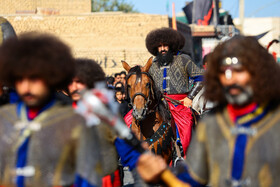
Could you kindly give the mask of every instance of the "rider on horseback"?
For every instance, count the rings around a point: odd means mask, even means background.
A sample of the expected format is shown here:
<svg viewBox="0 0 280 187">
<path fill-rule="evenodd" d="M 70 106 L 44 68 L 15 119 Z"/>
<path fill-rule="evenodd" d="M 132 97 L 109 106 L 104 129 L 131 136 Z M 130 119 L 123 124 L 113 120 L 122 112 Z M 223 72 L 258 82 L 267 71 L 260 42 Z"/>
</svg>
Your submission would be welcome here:
<svg viewBox="0 0 280 187">
<path fill-rule="evenodd" d="M 155 86 L 166 96 L 169 106 L 177 127 L 177 137 L 179 137 L 177 143 L 182 145 L 184 153 L 185 153 L 190 142 L 193 120 L 191 109 L 193 99 L 202 87 L 201 83 L 202 79 L 203 69 L 199 68 L 192 60 L 191 57 L 186 54 L 182 54 L 179 50 L 183 48 L 185 43 L 185 40 L 182 34 L 177 31 L 170 28 L 162 28 L 151 31 L 146 38 L 146 46 L 149 52 L 155 56 L 153 63 L 149 71 L 155 82 Z M 193 79 L 193 86 L 189 84 L 189 79 Z"/>
</svg>

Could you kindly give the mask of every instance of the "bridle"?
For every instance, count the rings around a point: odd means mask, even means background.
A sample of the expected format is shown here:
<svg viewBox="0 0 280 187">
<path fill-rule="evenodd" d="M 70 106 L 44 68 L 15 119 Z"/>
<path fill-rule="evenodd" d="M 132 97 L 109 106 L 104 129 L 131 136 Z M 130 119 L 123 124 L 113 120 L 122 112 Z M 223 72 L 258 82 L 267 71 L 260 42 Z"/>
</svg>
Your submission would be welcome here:
<svg viewBox="0 0 280 187">
<path fill-rule="evenodd" d="M 131 100 L 129 104 L 130 105 L 131 105 L 133 109 L 133 113 L 135 112 L 136 108 L 137 107 L 133 104 L 134 102 L 134 100 L 136 96 L 142 96 L 144 98 L 145 102 L 145 103 L 142 114 L 141 115 L 141 116 L 143 119 L 149 114 L 154 112 L 154 110 L 149 110 L 148 108 L 149 104 L 151 104 L 152 103 L 151 96 L 152 91 L 153 93 L 152 86 L 151 84 L 149 87 L 149 92 L 148 96 L 145 96 L 142 92 L 138 92 L 136 93 L 131 97 L 128 95 L 131 99 Z M 151 83 L 152 81 L 153 83 L 153 80 L 150 74 L 146 72 L 141 72 L 141 76 L 140 78 L 142 77 L 142 73 L 143 74 L 147 75 Z M 129 79 L 131 75 L 136 75 L 136 72 L 134 72 L 130 73 L 127 77 L 127 81 Z M 128 89 L 127 90 L 127 94 L 129 94 Z"/>
</svg>

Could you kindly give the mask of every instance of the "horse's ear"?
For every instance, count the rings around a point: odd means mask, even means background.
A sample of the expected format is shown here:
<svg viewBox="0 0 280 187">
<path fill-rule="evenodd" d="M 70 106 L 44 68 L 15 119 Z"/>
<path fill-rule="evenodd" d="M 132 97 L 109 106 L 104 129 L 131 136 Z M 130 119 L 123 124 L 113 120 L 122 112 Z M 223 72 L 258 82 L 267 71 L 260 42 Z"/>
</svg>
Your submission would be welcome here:
<svg viewBox="0 0 280 187">
<path fill-rule="evenodd" d="M 153 62 L 153 57 L 150 57 L 145 65 L 142 69 L 143 72 L 148 72 Z"/>
<path fill-rule="evenodd" d="M 121 63 L 122 61 L 122 65 L 124 69 L 125 69 L 128 73 L 131 68 L 126 62 L 122 60 Z"/>
</svg>

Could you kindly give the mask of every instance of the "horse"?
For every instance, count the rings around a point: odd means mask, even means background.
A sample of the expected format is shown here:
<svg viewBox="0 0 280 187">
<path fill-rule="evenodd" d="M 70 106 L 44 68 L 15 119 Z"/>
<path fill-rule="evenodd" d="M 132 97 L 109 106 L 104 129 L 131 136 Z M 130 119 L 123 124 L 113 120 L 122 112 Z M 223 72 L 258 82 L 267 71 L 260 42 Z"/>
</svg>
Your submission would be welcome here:
<svg viewBox="0 0 280 187">
<path fill-rule="evenodd" d="M 151 151 L 158 155 L 162 156 L 168 164 L 171 162 L 174 149 L 175 141 L 175 124 L 170 111 L 168 105 L 161 92 L 155 88 L 153 79 L 148 72 L 152 64 L 152 56 L 143 67 L 138 65 L 131 68 L 125 61 L 121 61 L 124 68 L 128 73 L 126 79 L 126 95 L 130 100 L 130 104 L 132 107 L 132 119 L 131 130 L 136 136 L 139 140 L 147 142 Z"/>
</svg>

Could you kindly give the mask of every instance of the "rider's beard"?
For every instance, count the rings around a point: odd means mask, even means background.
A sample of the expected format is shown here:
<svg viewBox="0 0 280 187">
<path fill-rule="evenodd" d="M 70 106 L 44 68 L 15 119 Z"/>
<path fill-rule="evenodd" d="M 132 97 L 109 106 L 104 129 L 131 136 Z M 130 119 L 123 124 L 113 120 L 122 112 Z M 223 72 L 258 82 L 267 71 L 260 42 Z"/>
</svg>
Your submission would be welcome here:
<svg viewBox="0 0 280 187">
<path fill-rule="evenodd" d="M 160 66 L 165 66 L 169 64 L 173 61 L 173 55 L 171 51 L 169 50 L 167 51 L 163 51 L 158 53 L 157 57 L 158 63 L 159 61 Z M 162 52 L 167 52 L 164 54 L 162 54 Z"/>
<path fill-rule="evenodd" d="M 245 106 L 245 105 L 250 103 L 252 100 L 253 95 L 253 91 L 252 87 L 248 85 L 244 86 L 240 86 L 240 85 L 235 84 L 224 88 L 226 99 L 228 102 L 228 103 L 239 106 Z M 239 94 L 235 95 L 230 94 L 230 89 L 232 89 L 233 88 L 241 90 Z"/>
</svg>

